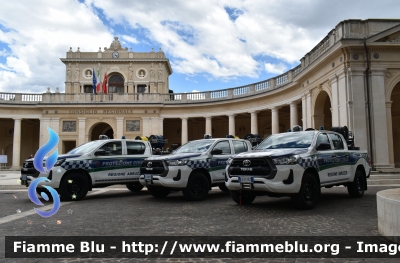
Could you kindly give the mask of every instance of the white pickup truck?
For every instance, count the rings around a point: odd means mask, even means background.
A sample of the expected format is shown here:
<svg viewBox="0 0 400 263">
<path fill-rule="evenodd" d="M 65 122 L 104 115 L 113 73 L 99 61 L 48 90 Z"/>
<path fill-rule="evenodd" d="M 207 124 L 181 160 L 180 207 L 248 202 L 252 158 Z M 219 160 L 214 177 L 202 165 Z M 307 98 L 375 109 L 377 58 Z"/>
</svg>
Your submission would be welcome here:
<svg viewBox="0 0 400 263">
<path fill-rule="evenodd" d="M 132 191 L 140 191 L 143 187 L 139 182 L 139 178 L 140 174 L 139 169 L 144 159 L 152 156 L 152 148 L 150 142 L 146 141 L 122 139 L 108 139 L 104 140 L 97 140 L 86 143 L 72 150 L 66 154 L 59 155 L 57 161 L 52 169 L 46 174 L 39 173 L 34 167 L 33 159 L 29 159 L 25 161 L 21 170 L 21 184 L 28 187 L 32 181 L 39 177 L 47 177 L 51 182 L 40 182 L 36 191 L 39 193 L 49 191 L 42 186 L 44 185 L 50 186 L 57 190 L 60 195 L 62 200 L 75 201 L 83 199 L 92 188 L 103 187 L 116 184 L 125 184 L 128 189 Z M 52 195 L 45 193 L 49 196 Z"/>
<path fill-rule="evenodd" d="M 182 190 L 186 199 L 196 201 L 204 199 L 207 195 L 212 186 L 219 186 L 221 190 L 227 191 L 225 184 L 225 169 L 227 160 L 236 154 L 251 151 L 251 143 L 247 140 L 228 138 L 211 138 L 191 141 L 177 149 L 172 154 L 157 157 L 153 156 L 143 161 L 140 171 L 141 173 L 139 181 L 142 185 L 146 186 L 151 195 L 161 198 L 167 196 L 171 191 Z"/>
<path fill-rule="evenodd" d="M 290 196 L 297 207 L 303 209 L 312 209 L 319 199 L 321 186 L 329 188 L 334 186 L 343 185 L 347 187 L 348 192 L 351 197 L 362 197 L 367 187 L 367 179 L 370 175 L 370 168 L 368 155 L 366 151 L 354 150 L 348 137 L 347 127 L 334 127 L 334 130 L 342 131 L 342 134 L 333 131 L 319 130 L 312 130 L 283 133 L 272 135 L 266 139 L 251 153 L 242 153 L 228 160 L 228 164 L 226 168 L 226 186 L 231 192 L 232 199 L 238 204 L 251 204 L 257 196 L 264 195 L 276 197 L 285 196 Z"/>
</svg>

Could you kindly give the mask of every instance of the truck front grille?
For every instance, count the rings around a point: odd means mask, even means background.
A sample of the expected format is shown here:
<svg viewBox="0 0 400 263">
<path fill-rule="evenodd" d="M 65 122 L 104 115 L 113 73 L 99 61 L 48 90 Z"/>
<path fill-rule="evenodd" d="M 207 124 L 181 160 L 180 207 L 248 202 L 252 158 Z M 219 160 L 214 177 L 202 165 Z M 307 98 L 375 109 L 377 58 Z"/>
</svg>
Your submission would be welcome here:
<svg viewBox="0 0 400 263">
<path fill-rule="evenodd" d="M 228 171 L 230 176 L 238 176 L 242 175 L 243 176 L 264 177 L 268 179 L 273 179 L 276 174 L 276 167 L 268 157 L 261 158 L 235 158 L 232 162 L 230 166 L 228 167 Z"/>
<path fill-rule="evenodd" d="M 141 175 L 142 174 L 163 175 L 166 171 L 166 169 L 163 161 L 161 160 L 144 160 L 141 166 L 140 171 Z"/>
</svg>

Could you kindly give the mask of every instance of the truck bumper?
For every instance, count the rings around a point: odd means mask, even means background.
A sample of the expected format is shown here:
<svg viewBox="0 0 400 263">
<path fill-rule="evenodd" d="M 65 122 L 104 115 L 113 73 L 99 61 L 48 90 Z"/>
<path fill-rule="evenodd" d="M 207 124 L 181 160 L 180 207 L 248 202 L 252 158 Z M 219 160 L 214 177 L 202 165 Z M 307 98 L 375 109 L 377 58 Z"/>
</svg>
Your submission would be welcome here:
<svg viewBox="0 0 400 263">
<path fill-rule="evenodd" d="M 168 174 L 164 177 L 157 175 L 148 174 L 144 174 L 140 175 L 139 181 L 142 185 L 147 186 L 147 185 L 167 187 L 168 188 L 186 188 L 188 179 L 190 174 L 193 171 L 186 166 L 170 166 L 169 169 Z"/>
<path fill-rule="evenodd" d="M 239 177 L 243 178 L 244 177 L 252 177 L 247 175 L 245 176 L 235 176 L 237 175 L 231 177 L 227 176 L 227 180 L 225 183 L 228 189 L 233 191 L 244 190 L 282 194 L 294 194 L 299 192 L 301 186 L 302 176 L 305 170 L 299 165 L 280 165 L 278 168 L 277 173 L 274 179 L 269 180 L 261 177 L 254 177 L 250 180 L 245 180 L 249 182 L 239 182 Z"/>
</svg>

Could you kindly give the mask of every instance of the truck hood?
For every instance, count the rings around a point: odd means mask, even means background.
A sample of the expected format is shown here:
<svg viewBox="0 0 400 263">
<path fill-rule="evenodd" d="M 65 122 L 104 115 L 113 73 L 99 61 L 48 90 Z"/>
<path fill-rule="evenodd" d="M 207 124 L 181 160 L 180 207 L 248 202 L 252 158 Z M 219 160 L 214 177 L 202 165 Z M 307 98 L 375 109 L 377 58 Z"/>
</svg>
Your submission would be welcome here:
<svg viewBox="0 0 400 263">
<path fill-rule="evenodd" d="M 267 156 L 274 157 L 280 157 L 294 155 L 307 153 L 308 152 L 308 148 L 299 148 L 301 149 L 295 148 L 287 148 L 285 149 L 272 149 L 254 150 L 250 153 L 242 153 L 235 156 L 235 158 L 241 158 L 262 157 Z"/>
<path fill-rule="evenodd" d="M 59 154 L 57 160 L 62 159 L 66 159 L 79 157 L 83 154 L 61 154 L 60 156 Z M 33 158 L 29 158 L 31 159 L 27 159 L 27 161 L 32 161 L 35 159 Z M 47 157 L 46 157 L 42 160 L 47 160 Z"/>
<path fill-rule="evenodd" d="M 185 159 L 197 157 L 201 155 L 203 153 L 182 153 L 180 154 L 173 154 L 162 156 L 152 156 L 146 159 L 147 160 L 172 160 Z"/>
</svg>

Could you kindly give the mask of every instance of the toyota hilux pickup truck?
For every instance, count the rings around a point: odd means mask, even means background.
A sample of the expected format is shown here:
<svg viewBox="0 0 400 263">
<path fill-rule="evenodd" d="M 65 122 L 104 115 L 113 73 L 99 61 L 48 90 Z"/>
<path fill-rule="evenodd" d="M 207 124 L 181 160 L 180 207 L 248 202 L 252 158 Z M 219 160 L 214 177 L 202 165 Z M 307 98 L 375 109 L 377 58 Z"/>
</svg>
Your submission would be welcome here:
<svg viewBox="0 0 400 263">
<path fill-rule="evenodd" d="M 144 187 L 139 183 L 140 167 L 144 159 L 152 156 L 152 148 L 149 141 L 144 141 L 124 139 L 105 139 L 88 142 L 70 151 L 66 154 L 59 155 L 55 164 L 47 174 L 38 172 L 34 167 L 34 158 L 25 161 L 22 167 L 20 182 L 28 187 L 35 178 L 46 177 L 51 181 L 43 181 L 39 183 L 36 190 L 39 195 L 44 191 L 50 197 L 43 185 L 50 186 L 57 190 L 62 200 L 71 201 L 75 201 L 83 199 L 92 188 L 104 187 L 116 184 L 125 184 L 128 189 L 134 192 L 139 191 Z"/>
<path fill-rule="evenodd" d="M 168 155 L 157 157 L 153 156 L 144 160 L 140 169 L 140 183 L 147 188 L 152 196 L 160 198 L 168 196 L 171 191 L 177 191 L 181 190 L 186 199 L 196 201 L 203 200 L 207 195 L 212 186 L 218 186 L 223 191 L 227 191 L 225 184 L 225 173 L 226 161 L 236 154 L 251 151 L 251 145 L 248 140 L 229 138 L 210 138 L 191 141 L 185 144 Z"/>
<path fill-rule="evenodd" d="M 273 197 L 289 196 L 297 207 L 301 209 L 311 209 L 317 204 L 321 191 L 321 187 L 329 188 L 342 185 L 346 187 L 351 197 L 362 197 L 367 187 L 367 179 L 370 175 L 370 166 L 367 152 L 354 147 L 352 137 L 345 126 L 343 127 L 333 127 L 333 130 L 342 131 L 342 133 L 324 130 L 311 130 L 282 133 L 269 136 L 251 153 L 241 153 L 228 160 L 226 170 L 226 186 L 230 191 L 232 199 L 239 204 L 251 204 L 257 196 L 266 195 Z"/>
</svg>

